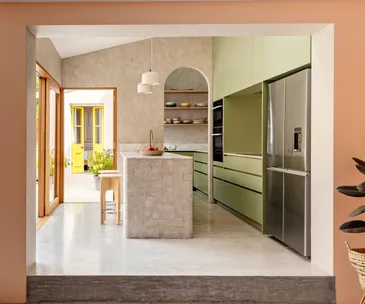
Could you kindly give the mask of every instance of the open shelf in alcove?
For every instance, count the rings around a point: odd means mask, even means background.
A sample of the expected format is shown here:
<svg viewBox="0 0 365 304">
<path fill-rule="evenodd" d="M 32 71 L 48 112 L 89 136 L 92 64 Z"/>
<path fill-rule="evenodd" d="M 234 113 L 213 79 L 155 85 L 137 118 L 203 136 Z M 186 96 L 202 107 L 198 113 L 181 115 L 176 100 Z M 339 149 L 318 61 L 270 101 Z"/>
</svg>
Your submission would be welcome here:
<svg viewBox="0 0 365 304">
<path fill-rule="evenodd" d="M 182 93 L 195 94 L 193 93 L 198 94 L 208 93 L 208 91 L 204 90 L 164 90 L 165 94 Z"/>
<path fill-rule="evenodd" d="M 209 125 L 207 123 L 199 124 L 194 124 L 192 123 L 188 124 L 184 124 L 180 123 L 182 124 L 164 124 L 165 127 L 181 127 L 185 126 L 183 127 L 190 126 L 205 126 Z"/>
<path fill-rule="evenodd" d="M 168 110 L 208 110 L 208 107 L 166 107 L 163 109 Z"/>
</svg>

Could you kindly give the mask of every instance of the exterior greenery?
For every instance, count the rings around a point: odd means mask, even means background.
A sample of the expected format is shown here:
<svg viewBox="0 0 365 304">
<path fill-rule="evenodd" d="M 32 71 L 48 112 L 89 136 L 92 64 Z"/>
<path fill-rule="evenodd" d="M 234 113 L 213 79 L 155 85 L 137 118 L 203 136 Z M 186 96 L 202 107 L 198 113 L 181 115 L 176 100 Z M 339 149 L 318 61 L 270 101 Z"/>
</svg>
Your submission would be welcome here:
<svg viewBox="0 0 365 304">
<path fill-rule="evenodd" d="M 55 167 L 54 150 L 55 149 L 51 150 L 50 155 L 50 176 L 53 176 L 54 175 Z M 69 159 L 65 157 L 64 160 L 64 168 L 68 168 L 66 167 L 70 166 L 70 161 Z"/>
<path fill-rule="evenodd" d="M 89 172 L 91 172 L 94 176 L 98 176 L 102 170 L 112 170 L 113 168 L 113 160 L 112 151 L 108 150 L 105 150 L 101 151 L 95 151 L 93 156 L 89 158 Z"/>
</svg>

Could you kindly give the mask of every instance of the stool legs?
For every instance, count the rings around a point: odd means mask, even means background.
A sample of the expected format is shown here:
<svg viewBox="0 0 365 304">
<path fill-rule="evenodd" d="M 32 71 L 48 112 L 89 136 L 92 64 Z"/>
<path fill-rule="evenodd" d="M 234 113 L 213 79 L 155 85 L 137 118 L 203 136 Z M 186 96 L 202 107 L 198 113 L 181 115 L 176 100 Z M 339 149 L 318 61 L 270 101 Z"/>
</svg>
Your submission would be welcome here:
<svg viewBox="0 0 365 304">
<path fill-rule="evenodd" d="M 105 197 L 106 192 L 106 188 L 104 183 L 101 183 L 100 192 L 100 196 L 101 218 L 101 224 L 104 224 L 106 217 L 105 213 L 106 205 L 106 201 L 105 203 L 106 195 Z"/>
<path fill-rule="evenodd" d="M 105 215 L 106 205 L 106 193 L 109 189 L 113 191 L 113 200 L 115 205 L 116 217 L 116 224 L 119 225 L 120 223 L 120 181 L 119 177 L 107 177 L 103 176 L 101 180 L 100 193 L 100 200 L 101 224 L 104 224 L 106 219 L 106 213 Z"/>
</svg>

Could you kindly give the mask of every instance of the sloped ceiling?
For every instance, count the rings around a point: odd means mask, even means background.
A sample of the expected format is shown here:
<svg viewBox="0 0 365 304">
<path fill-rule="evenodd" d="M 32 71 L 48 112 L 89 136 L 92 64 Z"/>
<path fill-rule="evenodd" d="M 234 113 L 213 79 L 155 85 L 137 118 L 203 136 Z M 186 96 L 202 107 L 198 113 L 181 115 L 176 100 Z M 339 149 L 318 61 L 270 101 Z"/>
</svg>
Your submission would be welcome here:
<svg viewBox="0 0 365 304">
<path fill-rule="evenodd" d="M 284 33 L 295 36 L 302 35 L 310 35 L 319 31 L 326 25 L 322 24 L 291 24 L 288 32 L 288 24 L 216 24 L 184 25 L 174 24 L 176 25 L 100 25 L 84 26 L 86 25 L 72 26 L 61 25 L 55 26 L 29 26 L 29 28 L 37 38 L 50 38 L 62 58 L 65 58 L 87 53 L 154 37 L 208 37 L 231 36 L 263 36 L 278 35 L 278 33 Z"/>
</svg>

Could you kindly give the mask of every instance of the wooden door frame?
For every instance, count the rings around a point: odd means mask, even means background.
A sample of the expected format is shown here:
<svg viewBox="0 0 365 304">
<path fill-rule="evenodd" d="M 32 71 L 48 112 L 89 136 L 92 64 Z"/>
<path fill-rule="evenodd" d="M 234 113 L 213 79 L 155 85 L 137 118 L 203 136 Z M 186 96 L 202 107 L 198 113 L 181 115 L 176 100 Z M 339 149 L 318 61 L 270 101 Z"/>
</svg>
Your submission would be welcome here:
<svg viewBox="0 0 365 304">
<path fill-rule="evenodd" d="M 38 152 L 38 217 L 49 216 L 56 208 L 63 198 L 63 173 L 64 159 L 62 129 L 63 116 L 62 91 L 62 86 L 48 74 L 46 70 L 36 61 L 36 71 L 39 76 L 40 81 L 39 104 L 39 120 L 38 141 L 39 141 Z M 55 129 L 54 180 L 55 190 L 54 188 L 55 197 L 50 203 L 49 199 L 49 178 L 48 178 L 50 170 L 49 162 L 50 154 L 50 140 L 49 136 L 50 122 L 49 118 L 50 112 L 50 90 L 52 90 L 56 93 L 55 108 L 56 113 L 55 124 Z"/>
<path fill-rule="evenodd" d="M 117 164 L 118 160 L 117 153 L 117 119 L 117 88 L 115 87 L 65 87 L 62 89 L 61 100 L 61 104 L 64 105 L 64 91 L 71 90 L 79 91 L 94 90 L 108 90 L 113 91 L 113 170 L 117 170 L 118 166 Z M 60 202 L 63 202 L 64 194 L 64 179 L 63 177 L 62 184 L 63 184 L 61 188 L 62 190 L 62 201 Z M 62 113 L 62 130 L 64 130 L 64 113 Z M 64 147 L 64 134 L 62 134 L 62 139 L 63 145 Z"/>
</svg>

